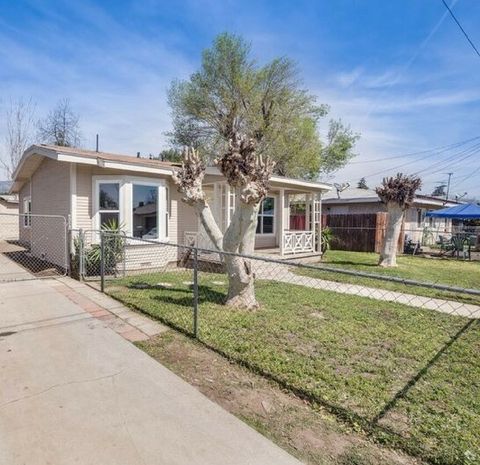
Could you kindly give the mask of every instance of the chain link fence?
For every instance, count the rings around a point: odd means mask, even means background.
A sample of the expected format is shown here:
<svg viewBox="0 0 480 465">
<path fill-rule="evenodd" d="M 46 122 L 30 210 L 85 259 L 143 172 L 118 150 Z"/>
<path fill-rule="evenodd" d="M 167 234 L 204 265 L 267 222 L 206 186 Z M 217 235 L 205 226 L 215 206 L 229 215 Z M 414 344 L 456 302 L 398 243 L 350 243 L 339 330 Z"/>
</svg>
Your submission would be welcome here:
<svg viewBox="0 0 480 465">
<path fill-rule="evenodd" d="M 68 238 L 68 224 L 65 217 L 57 215 L 45 215 L 0 213 L 0 282 L 31 279 L 66 275 L 69 269 Z"/>
<path fill-rule="evenodd" d="M 98 280 L 103 291 L 126 305 L 192 337 L 231 360 L 238 362 L 353 422 L 397 434 L 404 434 L 395 419 L 400 401 L 420 379 L 436 368 L 441 356 L 465 333 L 480 325 L 480 271 L 477 263 L 453 259 L 438 260 L 402 255 L 410 263 L 393 271 L 370 266 L 371 271 L 363 271 L 361 259 L 357 270 L 353 263 L 328 263 L 327 258 L 334 251 L 327 251 L 325 259 L 314 263 L 303 263 L 299 260 L 235 254 L 100 232 L 100 263 Z M 415 267 L 427 270 L 424 281 L 401 276 L 401 271 L 409 273 Z M 458 275 L 463 266 L 466 277 Z M 461 282 L 471 283 L 462 287 Z"/>
</svg>

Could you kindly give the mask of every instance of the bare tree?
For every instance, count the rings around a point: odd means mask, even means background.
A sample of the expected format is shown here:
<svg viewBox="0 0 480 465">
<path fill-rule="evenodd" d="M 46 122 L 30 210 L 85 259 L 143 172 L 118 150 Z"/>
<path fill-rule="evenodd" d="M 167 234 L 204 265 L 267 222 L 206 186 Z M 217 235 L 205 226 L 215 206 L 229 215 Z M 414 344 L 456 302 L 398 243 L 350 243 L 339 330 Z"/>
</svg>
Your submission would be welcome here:
<svg viewBox="0 0 480 465">
<path fill-rule="evenodd" d="M 396 259 L 397 250 L 400 233 L 405 211 L 412 203 L 414 199 L 416 191 L 421 187 L 421 181 L 418 177 L 412 176 L 407 176 L 399 173 L 394 177 L 384 178 L 381 185 L 375 189 L 382 202 L 387 206 L 388 215 L 387 224 L 379 260 L 379 265 L 385 267 L 392 267 L 397 266 Z"/>
<path fill-rule="evenodd" d="M 79 116 L 75 113 L 71 107 L 69 99 L 65 98 L 59 101 L 53 110 L 50 111 L 46 117 L 38 122 L 38 139 L 44 143 L 68 147 L 78 147 L 81 143 L 81 134 L 79 124 Z"/>
<path fill-rule="evenodd" d="M 24 152 L 32 142 L 32 134 L 33 134 L 36 105 L 31 98 L 27 100 L 21 99 L 11 99 L 8 107 L 5 112 L 6 127 L 5 142 L 5 155 L 0 161 L 1 164 L 7 173 L 8 177 L 11 178 Z"/>
</svg>

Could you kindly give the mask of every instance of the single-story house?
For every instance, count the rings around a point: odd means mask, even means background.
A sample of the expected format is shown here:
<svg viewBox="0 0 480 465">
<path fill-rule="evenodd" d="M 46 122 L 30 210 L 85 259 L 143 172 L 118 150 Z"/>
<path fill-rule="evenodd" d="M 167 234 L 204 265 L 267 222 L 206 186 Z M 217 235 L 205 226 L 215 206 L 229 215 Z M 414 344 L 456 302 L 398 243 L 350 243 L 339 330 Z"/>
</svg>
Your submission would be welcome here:
<svg viewBox="0 0 480 465">
<path fill-rule="evenodd" d="M 405 233 L 412 241 L 421 241 L 425 228 L 429 228 L 433 233 L 440 234 L 450 234 L 452 231 L 452 221 L 448 219 L 438 219 L 426 217 L 427 211 L 441 209 L 459 204 L 460 203 L 452 200 L 444 201 L 446 200 L 441 198 L 417 194 L 412 205 L 406 212 L 404 226 Z M 343 190 L 336 189 L 325 194 L 323 198 L 323 213 L 327 215 L 367 214 L 383 212 L 387 211 L 386 207 L 380 200 L 374 189 L 364 189 L 353 187 L 348 187 Z"/>
<path fill-rule="evenodd" d="M 20 212 L 41 215 L 60 215 L 68 219 L 68 225 L 71 230 L 98 231 L 103 225 L 113 220 L 121 225 L 127 236 L 143 239 L 206 247 L 209 243 L 192 208 L 183 202 L 172 180 L 172 173 L 179 168 L 180 164 L 123 155 L 41 144 L 31 146 L 24 154 L 14 174 L 11 192 L 19 194 Z M 330 190 L 331 185 L 272 175 L 270 192 L 259 210 L 255 250 L 268 250 L 282 256 L 297 253 L 316 253 L 315 237 L 319 232 L 322 195 Z M 236 201 L 235 194 L 216 167 L 207 167 L 204 187 L 214 214 L 220 227 L 225 230 L 230 220 Z M 290 199 L 302 197 L 307 206 L 304 230 L 290 230 Z M 42 230 L 40 235 L 48 239 L 35 241 L 34 255 L 39 255 L 54 263 L 58 262 L 52 242 L 55 235 Z M 33 242 L 35 216 L 20 222 L 20 239 L 27 244 Z M 37 229 L 48 228 L 46 220 Z M 95 234 L 90 235 L 95 241 Z"/>
<path fill-rule="evenodd" d="M 18 239 L 18 218 L 17 216 L 19 212 L 18 203 L 18 196 L 9 194 L 0 194 L 0 240 Z"/>
</svg>

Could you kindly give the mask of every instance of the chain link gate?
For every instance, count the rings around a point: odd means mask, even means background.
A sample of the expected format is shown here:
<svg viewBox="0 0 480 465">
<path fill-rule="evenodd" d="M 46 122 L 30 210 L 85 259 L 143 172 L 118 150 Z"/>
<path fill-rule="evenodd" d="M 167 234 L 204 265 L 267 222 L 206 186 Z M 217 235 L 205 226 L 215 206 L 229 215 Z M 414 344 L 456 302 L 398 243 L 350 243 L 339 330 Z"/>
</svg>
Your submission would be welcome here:
<svg viewBox="0 0 480 465">
<path fill-rule="evenodd" d="M 36 279 L 67 275 L 69 268 L 69 243 L 68 223 L 66 217 L 59 215 L 48 215 L 0 213 L 0 282 Z"/>
</svg>

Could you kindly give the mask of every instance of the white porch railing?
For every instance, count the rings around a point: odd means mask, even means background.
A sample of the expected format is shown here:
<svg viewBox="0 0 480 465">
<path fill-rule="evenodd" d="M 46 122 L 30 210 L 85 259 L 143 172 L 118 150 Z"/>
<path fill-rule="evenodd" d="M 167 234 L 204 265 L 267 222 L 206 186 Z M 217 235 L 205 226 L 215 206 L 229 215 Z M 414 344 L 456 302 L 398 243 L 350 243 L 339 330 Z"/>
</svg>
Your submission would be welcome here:
<svg viewBox="0 0 480 465">
<path fill-rule="evenodd" d="M 308 252 L 314 252 L 313 233 L 312 231 L 301 231 L 287 230 L 283 232 L 283 250 L 284 254 Z"/>
</svg>

